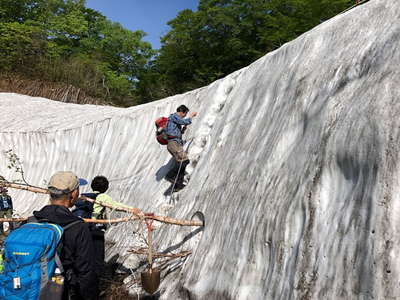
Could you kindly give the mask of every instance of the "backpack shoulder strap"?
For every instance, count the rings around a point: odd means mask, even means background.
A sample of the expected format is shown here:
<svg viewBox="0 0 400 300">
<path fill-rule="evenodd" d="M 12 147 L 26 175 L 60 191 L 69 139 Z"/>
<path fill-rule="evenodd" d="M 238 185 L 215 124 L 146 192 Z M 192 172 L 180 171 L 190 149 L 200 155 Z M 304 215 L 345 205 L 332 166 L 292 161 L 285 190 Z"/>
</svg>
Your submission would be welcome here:
<svg viewBox="0 0 400 300">
<path fill-rule="evenodd" d="M 61 273 L 64 273 L 64 269 L 60 258 L 58 252 L 59 251 L 61 250 L 57 249 L 57 251 L 55 253 L 54 260 L 56 264 L 56 265 L 59 269 Z"/>
<path fill-rule="evenodd" d="M 59 225 L 53 222 L 52 222 L 47 219 L 42 219 L 38 220 L 35 216 L 31 216 L 27 218 L 27 223 L 50 223 Z M 77 220 L 75 221 L 70 223 L 65 226 L 58 225 L 64 229 L 64 231 L 77 224 L 83 222 L 83 220 Z"/>
<path fill-rule="evenodd" d="M 38 220 L 35 216 L 32 216 L 28 217 L 28 218 L 26 222 L 27 223 L 37 223 L 38 221 Z"/>
<path fill-rule="evenodd" d="M 70 228 L 79 223 L 83 223 L 83 220 L 77 220 L 73 222 L 72 222 L 67 225 L 63 227 L 64 231 Z"/>
<path fill-rule="evenodd" d="M 61 241 L 58 246 L 54 258 L 55 262 L 61 273 L 64 273 L 64 269 L 60 258 L 59 253 L 61 253 L 61 250 L 63 246 L 63 242 Z M 61 228 L 65 231 L 70 228 L 79 223 L 81 223 L 84 221 L 82 220 L 77 220 L 73 222 L 72 222 L 67 225 Z"/>
</svg>

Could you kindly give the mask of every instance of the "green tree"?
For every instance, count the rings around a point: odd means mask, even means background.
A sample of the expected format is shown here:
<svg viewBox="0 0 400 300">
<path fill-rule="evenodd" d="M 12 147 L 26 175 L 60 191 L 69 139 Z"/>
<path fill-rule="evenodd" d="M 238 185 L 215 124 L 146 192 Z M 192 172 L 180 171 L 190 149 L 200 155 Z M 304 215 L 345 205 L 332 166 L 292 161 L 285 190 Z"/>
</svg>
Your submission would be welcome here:
<svg viewBox="0 0 400 300">
<path fill-rule="evenodd" d="M 49 16 L 53 13 L 51 11 L 57 8 L 63 1 L 61 0 L 39 0 L 35 1 L 29 0 L 0 0 L 0 22 L 13 22 L 24 23 L 30 21 L 44 22 L 48 19 L 45 18 Z"/>
<path fill-rule="evenodd" d="M 268 52 L 278 48 L 283 44 L 295 38 L 313 27 L 337 14 L 353 4 L 353 0 L 200 0 L 198 11 L 185 10 L 180 12 L 177 17 L 168 23 L 171 29 L 162 39 L 162 46 L 159 54 L 155 61 L 154 70 L 158 71 L 163 85 L 171 88 L 164 89 L 169 95 L 182 92 L 205 85 L 249 64 Z M 149 85 L 141 91 L 152 90 Z M 150 97 L 149 93 L 144 97 Z"/>
<path fill-rule="evenodd" d="M 140 74 L 144 72 L 150 59 L 155 53 L 151 48 L 150 44 L 142 40 L 145 34 L 141 31 L 131 31 L 124 28 L 119 24 L 110 21 L 97 11 L 85 7 L 85 0 L 0 0 L 0 59 L 2 63 L 1 70 L 15 72 L 27 77 L 73 85 L 82 89 L 91 96 L 101 98 L 123 106 L 135 104 L 139 102 L 136 91 Z"/>
<path fill-rule="evenodd" d="M 0 70 L 5 71 L 18 70 L 28 72 L 32 72 L 32 66 L 47 52 L 47 46 L 45 37 L 45 33 L 40 27 L 17 23 L 16 21 L 11 23 L 0 23 Z"/>
</svg>

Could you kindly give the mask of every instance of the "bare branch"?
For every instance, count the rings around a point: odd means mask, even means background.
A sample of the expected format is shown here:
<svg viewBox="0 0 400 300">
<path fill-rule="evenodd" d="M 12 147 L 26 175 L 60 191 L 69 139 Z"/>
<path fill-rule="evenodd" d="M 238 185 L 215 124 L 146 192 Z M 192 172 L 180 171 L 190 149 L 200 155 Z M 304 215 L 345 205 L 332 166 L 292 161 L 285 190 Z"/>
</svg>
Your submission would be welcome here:
<svg viewBox="0 0 400 300">
<path fill-rule="evenodd" d="M 81 196 L 81 198 L 87 201 L 91 202 L 119 211 L 125 211 L 136 216 L 128 217 L 129 221 L 140 219 L 152 219 L 160 222 L 174 225 L 185 226 L 203 226 L 203 222 L 199 221 L 185 220 L 176 219 L 168 217 L 162 216 L 146 216 L 140 209 L 132 207 L 125 207 L 115 206 L 104 203 L 91 199 L 87 197 Z M 14 183 L 6 181 L 0 181 L 0 186 L 3 186 L 16 189 L 24 190 L 36 193 L 48 194 L 49 190 L 39 187 Z M 106 223 L 109 221 L 105 219 Z"/>
</svg>

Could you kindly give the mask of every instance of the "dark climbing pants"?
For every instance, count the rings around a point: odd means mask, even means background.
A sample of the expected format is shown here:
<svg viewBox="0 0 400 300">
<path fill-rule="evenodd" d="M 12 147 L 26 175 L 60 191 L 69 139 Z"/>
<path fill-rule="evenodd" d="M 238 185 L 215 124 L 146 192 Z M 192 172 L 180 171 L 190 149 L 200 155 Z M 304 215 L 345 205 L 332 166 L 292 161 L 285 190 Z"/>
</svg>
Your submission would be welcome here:
<svg viewBox="0 0 400 300">
<path fill-rule="evenodd" d="M 92 237 L 94 249 L 95 270 L 96 274 L 99 278 L 104 276 L 105 266 L 105 241 L 104 234 L 105 234 L 103 230 L 95 229 L 90 233 L 92 233 Z"/>
</svg>

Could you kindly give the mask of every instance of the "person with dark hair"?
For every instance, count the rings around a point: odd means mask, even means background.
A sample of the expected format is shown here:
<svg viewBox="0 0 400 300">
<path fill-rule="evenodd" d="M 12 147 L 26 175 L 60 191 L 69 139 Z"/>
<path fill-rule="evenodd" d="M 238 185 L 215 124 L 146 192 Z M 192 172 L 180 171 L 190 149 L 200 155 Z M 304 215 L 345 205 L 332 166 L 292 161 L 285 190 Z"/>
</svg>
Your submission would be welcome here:
<svg viewBox="0 0 400 300">
<path fill-rule="evenodd" d="M 84 200 L 80 200 L 79 206 L 72 212 L 77 216 L 98 219 L 107 219 L 106 211 L 106 207 L 98 203 L 102 203 L 118 207 L 124 207 L 128 208 L 128 206 L 113 200 L 110 196 L 105 193 L 109 187 L 109 180 L 104 176 L 95 176 L 91 183 L 92 193 L 81 194 L 87 197 L 96 200 L 94 204 Z M 100 278 L 104 275 L 105 243 L 104 235 L 107 228 L 106 224 L 92 224 L 90 228 L 94 246 L 94 255 L 96 275 Z"/>
<path fill-rule="evenodd" d="M 181 112 L 185 114 L 187 114 L 189 112 L 189 108 L 188 107 L 184 105 L 180 105 L 177 109 L 177 112 Z"/>
<path fill-rule="evenodd" d="M 12 218 L 13 212 L 13 205 L 11 196 L 8 195 L 8 189 L 4 187 L 0 187 L 0 218 Z M 0 235 L 4 234 L 4 223 L 0 222 Z M 9 221 L 9 232 L 13 230 L 13 223 Z"/>
<path fill-rule="evenodd" d="M 62 248 L 60 257 L 64 270 L 65 280 L 65 292 L 62 299 L 98 299 L 98 282 L 95 270 L 94 251 L 91 235 L 87 224 L 70 212 L 69 208 L 73 207 L 79 195 L 79 179 L 73 172 L 58 172 L 51 177 L 48 185 L 48 189 L 50 194 L 50 205 L 46 205 L 40 211 L 36 211 L 32 214 L 39 222 L 43 221 L 60 225 L 62 227 L 67 227 L 72 223 L 76 223 L 64 231 Z"/>
<path fill-rule="evenodd" d="M 186 166 L 190 163 L 188 156 L 186 152 L 183 148 L 184 143 L 183 142 L 182 135 L 185 131 L 187 126 L 192 123 L 192 118 L 198 116 L 196 112 L 191 113 L 190 117 L 186 118 L 189 111 L 189 108 L 184 105 L 180 105 L 177 109 L 176 113 L 170 115 L 165 131 L 165 132 L 168 137 L 168 142 L 167 149 L 173 157 L 177 163 L 175 165 L 168 173 L 165 178 L 167 180 L 175 184 L 177 189 L 183 188 L 184 186 L 183 182 Z"/>
<path fill-rule="evenodd" d="M 99 193 L 104 193 L 108 190 L 109 186 L 109 182 L 107 178 L 104 176 L 96 176 L 93 180 L 91 184 L 91 186 L 92 190 L 97 191 L 101 192 Z"/>
<path fill-rule="evenodd" d="M 104 176 L 96 176 L 92 181 L 91 186 L 93 193 L 97 194 L 95 200 L 100 203 L 111 205 L 115 207 L 123 207 L 128 208 L 130 207 L 118 202 L 113 200 L 110 196 L 105 193 L 109 187 L 109 183 L 108 179 Z M 106 211 L 106 207 L 101 205 L 102 204 L 94 203 L 92 218 L 97 219 L 106 219 L 107 217 Z"/>
</svg>

